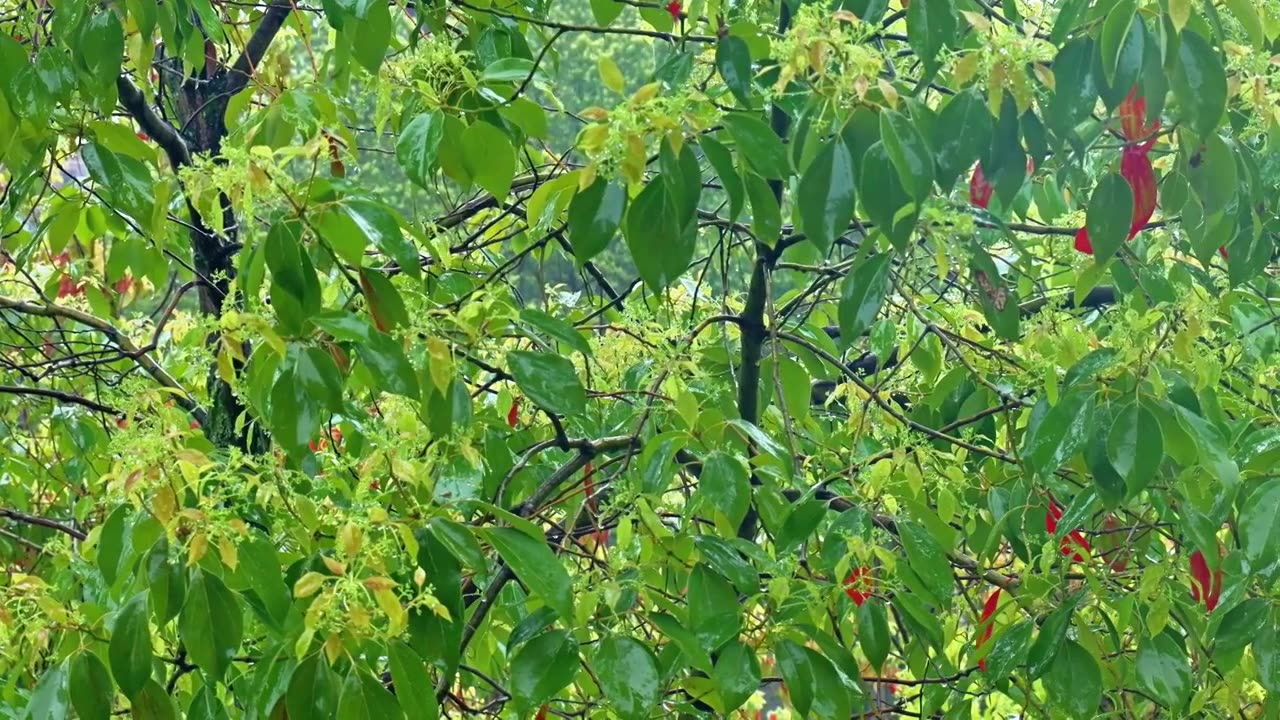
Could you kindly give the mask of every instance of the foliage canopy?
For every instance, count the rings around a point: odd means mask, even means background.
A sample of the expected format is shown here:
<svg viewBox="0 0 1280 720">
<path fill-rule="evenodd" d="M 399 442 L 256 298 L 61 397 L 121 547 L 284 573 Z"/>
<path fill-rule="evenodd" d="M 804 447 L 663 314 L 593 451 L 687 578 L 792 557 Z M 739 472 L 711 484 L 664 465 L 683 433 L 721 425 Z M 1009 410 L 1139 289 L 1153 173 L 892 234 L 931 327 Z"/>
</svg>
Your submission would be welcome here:
<svg viewBox="0 0 1280 720">
<path fill-rule="evenodd" d="M 0 582 L 0 707 L 5 717 L 155 718 L 754 717 L 767 701 L 801 717 L 1280 717 L 1280 476 L 1280 285 L 1275 281 L 1280 195 L 1280 6 L 1273 0 L 839 0 L 835 1 L 441 0 L 430 2 L 231 0 L 2 2 L 0 7 Z"/>
</svg>

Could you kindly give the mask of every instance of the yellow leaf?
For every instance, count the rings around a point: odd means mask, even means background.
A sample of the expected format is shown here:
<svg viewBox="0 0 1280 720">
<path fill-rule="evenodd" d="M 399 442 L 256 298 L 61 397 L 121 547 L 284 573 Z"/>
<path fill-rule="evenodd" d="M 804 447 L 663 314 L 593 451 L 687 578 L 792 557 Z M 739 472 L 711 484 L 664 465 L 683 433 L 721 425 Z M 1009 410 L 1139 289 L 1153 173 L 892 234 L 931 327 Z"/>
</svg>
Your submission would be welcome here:
<svg viewBox="0 0 1280 720">
<path fill-rule="evenodd" d="M 188 566 L 195 566 L 204 557 L 207 552 L 208 546 L 208 537 L 203 533 L 199 533 L 193 537 L 188 547 Z"/>
<path fill-rule="evenodd" d="M 599 167 L 597 162 L 590 162 L 579 174 L 578 183 L 577 187 L 579 192 L 583 191 L 590 187 L 597 179 Z"/>
<path fill-rule="evenodd" d="M 587 120 L 595 122 L 601 122 L 606 121 L 609 117 L 609 112 L 606 110 L 597 106 L 592 106 L 580 112 L 579 116 Z"/>
<path fill-rule="evenodd" d="M 660 83 L 654 82 L 640 87 L 633 95 L 630 101 L 633 106 L 639 106 L 647 103 L 655 97 L 656 97 L 660 89 Z"/>
<path fill-rule="evenodd" d="M 238 563 L 238 552 L 235 543 L 228 537 L 225 536 L 219 539 L 219 553 L 222 563 L 233 572 L 236 570 Z"/>
<path fill-rule="evenodd" d="M 436 337 L 428 338 L 427 345 L 430 362 L 429 369 L 433 384 L 441 395 L 445 395 L 453 376 L 453 361 L 448 344 L 443 339 Z"/>
<path fill-rule="evenodd" d="M 1174 27 L 1176 32 L 1180 33 L 1187 23 L 1189 19 L 1191 11 L 1191 0 L 1169 0 L 1168 4 L 1169 16 L 1170 20 Z"/>
<path fill-rule="evenodd" d="M 356 556 L 360 551 L 362 544 L 362 532 L 360 528 L 351 523 L 347 523 L 339 532 L 338 541 L 339 539 L 340 549 L 344 557 L 350 558 Z"/>
<path fill-rule="evenodd" d="M 388 633 L 392 635 L 398 635 L 404 628 L 406 624 L 406 613 L 398 598 L 391 590 L 379 590 L 374 593 L 379 606 L 386 615 L 389 621 Z"/>
<path fill-rule="evenodd" d="M 899 98 L 899 94 L 894 86 L 884 78 L 878 78 L 878 86 L 882 95 L 890 107 L 896 109 Z"/>
<path fill-rule="evenodd" d="M 301 659 L 309 652 L 311 643 L 315 634 L 315 628 L 306 628 L 296 641 L 294 649 L 296 658 Z"/>
<path fill-rule="evenodd" d="M 602 82 L 609 89 L 616 93 L 623 93 L 625 86 L 625 80 L 621 71 L 613 59 L 609 56 L 601 56 L 598 62 L 598 67 Z"/>
<path fill-rule="evenodd" d="M 345 575 L 346 569 L 346 565 L 328 556 L 322 556 L 322 561 L 332 574 L 339 576 Z"/>
<path fill-rule="evenodd" d="M 336 662 L 342 651 L 343 645 L 339 633 L 332 633 L 326 640 L 323 647 L 326 658 L 330 664 Z"/>
<path fill-rule="evenodd" d="M 583 129 L 579 137 L 579 146 L 585 151 L 593 153 L 601 149 L 608 138 L 610 129 L 608 125 L 602 124 L 592 124 Z"/>
<path fill-rule="evenodd" d="M 370 577 L 363 579 L 362 584 L 368 589 L 376 593 L 390 590 L 394 588 L 396 584 L 392 579 L 385 577 Z"/>
<path fill-rule="evenodd" d="M 414 574 L 414 582 L 417 587 L 421 588 L 426 583 L 426 571 L 421 567 L 416 567 Z"/>
<path fill-rule="evenodd" d="M 319 590 L 326 580 L 325 576 L 317 572 L 312 571 L 304 574 L 296 583 L 294 587 L 294 594 L 295 598 L 303 599 L 315 594 Z"/>
<path fill-rule="evenodd" d="M 962 15 L 969 24 L 976 30 L 984 33 L 990 31 L 991 25 L 990 21 L 982 15 L 971 11 L 961 11 Z"/>
<path fill-rule="evenodd" d="M 1034 63 L 1033 70 L 1040 82 L 1051 91 L 1056 91 L 1056 78 L 1051 68 L 1043 63 Z"/>
</svg>

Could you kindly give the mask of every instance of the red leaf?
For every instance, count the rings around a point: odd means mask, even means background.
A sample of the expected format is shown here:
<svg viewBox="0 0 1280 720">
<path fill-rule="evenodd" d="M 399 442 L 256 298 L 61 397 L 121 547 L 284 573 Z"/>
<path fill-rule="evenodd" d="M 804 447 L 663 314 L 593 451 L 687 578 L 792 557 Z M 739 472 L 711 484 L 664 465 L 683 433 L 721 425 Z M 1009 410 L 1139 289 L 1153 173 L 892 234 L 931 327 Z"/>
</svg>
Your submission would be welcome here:
<svg viewBox="0 0 1280 720">
<path fill-rule="evenodd" d="M 517 423 L 518 417 L 519 405 L 520 399 L 517 397 L 513 399 L 512 404 L 507 416 L 508 427 L 515 428 Z"/>
<path fill-rule="evenodd" d="M 1121 174 L 1130 185 L 1134 198 L 1134 205 L 1129 238 L 1133 238 L 1151 218 L 1157 205 L 1157 191 L 1155 174 L 1147 150 L 1140 146 L 1131 145 L 1124 149 L 1121 164 Z"/>
<path fill-rule="evenodd" d="M 1218 252 L 1224 259 L 1228 259 L 1229 257 L 1228 253 L 1225 246 L 1220 246 Z"/>
<path fill-rule="evenodd" d="M 1192 578 L 1191 589 L 1192 596 L 1195 601 L 1203 603 L 1210 613 L 1215 609 L 1219 601 L 1222 589 L 1224 576 L 1220 568 L 1214 571 L 1211 576 L 1205 556 L 1198 550 L 1191 556 L 1190 566 Z"/>
<path fill-rule="evenodd" d="M 548 710 L 548 706 L 545 704 L 540 707 L 540 708 L 535 717 L 535 720 L 545 720 L 547 716 Z"/>
<path fill-rule="evenodd" d="M 983 646 L 991 637 L 993 633 L 993 617 L 998 607 L 998 603 L 1000 591 L 998 588 L 990 594 L 985 603 L 980 618 L 979 625 L 981 631 L 975 647 L 980 650 Z M 979 667 L 984 673 L 986 669 L 985 657 L 979 660 Z"/>
<path fill-rule="evenodd" d="M 1160 123 L 1158 119 L 1153 121 L 1151 125 L 1146 124 L 1147 109 L 1145 99 L 1137 94 L 1138 88 L 1135 84 L 1125 99 L 1118 108 L 1118 113 L 1120 117 L 1122 133 L 1128 141 L 1135 142 L 1153 134 L 1159 129 Z"/>
<path fill-rule="evenodd" d="M 677 0 L 673 0 L 666 5 L 666 8 L 674 21 L 679 21 L 682 14 L 682 4 Z"/>
<path fill-rule="evenodd" d="M 1076 562 L 1085 562 L 1087 554 L 1091 551 L 1090 544 L 1080 531 L 1074 530 L 1063 537 L 1061 543 L 1061 553 L 1065 556 L 1072 556 Z M 1049 534 L 1057 534 L 1058 522 L 1062 516 L 1062 509 L 1051 499 L 1046 516 L 1046 529 Z"/>
<path fill-rule="evenodd" d="M 866 600 L 874 594 L 874 578 L 871 573 L 871 569 L 866 566 L 855 568 L 846 579 L 844 583 L 845 591 L 856 606 L 861 607 Z"/>
<path fill-rule="evenodd" d="M 1093 255 L 1093 250 L 1089 236 L 1086 227 L 1080 228 L 1075 237 L 1074 248 L 1080 252 L 1089 255 Z"/>
<path fill-rule="evenodd" d="M 993 187 L 986 179 L 983 173 L 981 162 L 975 166 L 971 179 L 969 191 L 970 201 L 973 205 L 983 208 L 987 208 L 993 193 Z"/>
</svg>

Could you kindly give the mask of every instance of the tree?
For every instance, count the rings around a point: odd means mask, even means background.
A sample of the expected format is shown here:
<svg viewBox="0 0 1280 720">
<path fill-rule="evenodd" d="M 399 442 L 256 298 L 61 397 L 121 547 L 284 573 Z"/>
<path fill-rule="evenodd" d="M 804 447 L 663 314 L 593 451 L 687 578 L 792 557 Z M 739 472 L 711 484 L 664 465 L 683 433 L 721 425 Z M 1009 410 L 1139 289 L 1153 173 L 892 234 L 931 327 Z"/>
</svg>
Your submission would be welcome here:
<svg viewBox="0 0 1280 720">
<path fill-rule="evenodd" d="M 751 717 L 780 703 L 797 717 L 1273 717 L 1280 712 L 1280 621 L 1273 598 L 1280 567 L 1280 324 L 1275 311 L 1279 116 L 1274 111 L 1280 8 L 1275 2 L 888 0 L 809 2 L 327 2 L 66 2 L 0 9 L 0 560 L 0 705 L 8 717 L 580 717 Z"/>
</svg>

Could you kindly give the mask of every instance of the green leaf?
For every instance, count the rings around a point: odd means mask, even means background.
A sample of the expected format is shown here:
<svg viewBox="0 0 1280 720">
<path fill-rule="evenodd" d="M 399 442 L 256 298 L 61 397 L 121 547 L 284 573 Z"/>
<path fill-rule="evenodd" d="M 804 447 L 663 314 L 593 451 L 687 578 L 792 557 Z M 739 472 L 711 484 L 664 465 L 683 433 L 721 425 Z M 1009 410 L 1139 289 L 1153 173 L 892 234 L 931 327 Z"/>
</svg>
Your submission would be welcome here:
<svg viewBox="0 0 1280 720">
<path fill-rule="evenodd" d="M 127 698 L 134 699 L 151 677 L 153 657 L 151 647 L 148 600 L 147 593 L 143 592 L 132 597 L 122 608 L 116 618 L 109 644 L 108 653 L 111 669 L 117 685 Z"/>
<path fill-rule="evenodd" d="M 535 637 L 522 647 L 511 660 L 511 681 L 509 687 L 518 706 L 526 714 L 547 702 L 572 682 L 579 669 L 578 643 L 564 631 L 555 630 Z"/>
<path fill-rule="evenodd" d="M 131 717 L 135 720 L 176 720 L 178 716 L 177 710 L 170 692 L 153 679 L 148 679 L 140 693 L 131 700 Z"/>
<path fill-rule="evenodd" d="M 710 507 L 724 514 L 730 523 L 735 526 L 739 525 L 749 508 L 751 500 L 751 490 L 749 480 L 749 471 L 745 464 L 738 458 L 720 451 L 713 451 L 704 458 L 702 471 L 699 477 L 697 500 L 700 507 Z"/>
<path fill-rule="evenodd" d="M 777 244 L 782 228 L 782 220 L 781 211 L 774 191 L 764 179 L 751 173 L 744 178 L 747 194 L 750 200 L 752 231 L 757 239 L 771 247 Z"/>
<path fill-rule="evenodd" d="M 1128 182 L 1118 174 L 1108 172 L 1098 182 L 1089 200 L 1086 212 L 1086 225 L 1093 248 L 1096 262 L 1101 264 L 1113 257 L 1128 237 L 1133 215 L 1134 196 Z"/>
<path fill-rule="evenodd" d="M 63 661 L 42 674 L 27 703 L 25 715 L 13 716 L 33 720 L 64 720 L 69 717 L 70 702 L 67 664 Z M 106 717 L 110 709 L 110 697 L 101 709 L 101 716 Z M 82 718 L 94 717 L 81 715 Z"/>
<path fill-rule="evenodd" d="M 1099 43 L 1103 70 L 1108 83 L 1114 84 L 1118 62 L 1124 42 L 1128 37 L 1136 11 L 1136 0 L 1120 0 L 1109 11 L 1103 25 Z"/>
<path fill-rule="evenodd" d="M 377 201 L 356 198 L 344 201 L 342 209 L 358 230 L 372 244 L 397 263 L 400 268 L 412 277 L 420 277 L 419 257 L 417 250 L 405 237 L 395 213 L 386 205 Z"/>
<path fill-rule="evenodd" d="M 103 11 L 96 13 L 85 24 L 80 34 L 80 46 L 78 54 L 83 60 L 89 75 L 97 86 L 97 91 L 113 99 L 116 97 L 115 81 L 121 70 L 121 60 L 124 53 L 124 35 L 120 19 L 112 9 L 107 8 Z"/>
<path fill-rule="evenodd" d="M 466 128 L 462 136 L 463 163 L 474 182 L 501 202 L 508 196 L 516 170 L 516 154 L 508 137 L 502 130 L 484 121 L 476 121 Z"/>
<path fill-rule="evenodd" d="M 444 135 L 444 117 L 438 110 L 417 115 L 402 130 L 396 145 L 396 158 L 408 177 L 424 189 L 430 190 L 430 179 L 436 166 L 438 150 Z"/>
<path fill-rule="evenodd" d="M 511 568 L 517 578 L 563 618 L 573 618 L 573 580 L 544 541 L 539 541 L 520 531 L 510 528 L 495 527 L 487 529 L 486 534 L 503 559 Z"/>
<path fill-rule="evenodd" d="M 930 74 L 939 67 L 938 56 L 942 48 L 952 43 L 957 33 L 957 20 L 950 0 L 936 0 L 932 2 L 911 3 L 907 8 L 906 22 L 908 42 L 923 65 L 926 74 Z"/>
<path fill-rule="evenodd" d="M 301 384 L 296 382 L 293 369 L 286 369 L 277 378 L 271 392 L 271 431 L 276 441 L 292 455 L 302 455 L 308 448 L 308 444 L 316 439 L 322 420 L 320 416 L 321 410 L 315 398 L 302 390 Z"/>
<path fill-rule="evenodd" d="M 392 35 L 392 21 L 389 4 L 374 2 L 359 2 L 356 15 L 357 21 L 346 26 L 352 37 L 352 54 L 358 63 L 371 74 L 376 75 L 385 57 Z"/>
<path fill-rule="evenodd" d="M 740 707 L 759 689 L 761 680 L 761 669 L 754 652 L 740 641 L 735 639 L 724 647 L 716 660 L 712 678 L 716 685 L 723 703 L 723 710 L 727 713 Z"/>
<path fill-rule="evenodd" d="M 885 110 L 880 113 L 880 127 L 882 140 L 891 162 L 897 171 L 899 180 L 909 196 L 919 203 L 930 195 L 934 180 L 934 168 L 932 152 L 916 127 L 905 115 L 892 110 Z"/>
<path fill-rule="evenodd" d="M 1270 479 L 1255 487 L 1240 503 L 1239 527 L 1241 548 L 1251 571 L 1268 576 L 1272 574 L 1280 563 L 1280 479 Z"/>
<path fill-rule="evenodd" d="M 651 180 L 627 208 L 624 232 L 631 255 L 640 276 L 648 288 L 655 293 L 663 291 L 684 273 L 693 257 L 696 236 L 691 227 L 682 227 L 679 222 L 676 206 L 666 186 L 666 179 L 660 175 Z"/>
<path fill-rule="evenodd" d="M 1138 688 L 1171 710 L 1178 710 L 1189 700 L 1192 688 L 1191 668 L 1185 651 L 1168 635 L 1163 633 L 1140 641 L 1135 666 Z"/>
<path fill-rule="evenodd" d="M 938 126 L 944 129 L 937 141 L 938 146 L 935 156 L 938 183 L 944 190 L 949 190 L 960 176 L 970 169 L 989 145 L 993 126 L 992 118 L 985 102 L 978 93 L 977 89 L 972 87 L 956 94 L 939 113 Z"/>
<path fill-rule="evenodd" d="M 1214 647 L 1215 654 L 1230 653 L 1242 650 L 1256 639 L 1263 630 L 1270 616 L 1270 607 L 1267 601 L 1261 598 L 1249 598 L 1234 608 L 1225 615 L 1217 630 Z"/>
<path fill-rule="evenodd" d="M 1225 111 L 1228 91 L 1226 73 L 1219 55 L 1205 38 L 1188 28 L 1182 32 L 1178 60 L 1172 80 L 1172 89 L 1181 107 L 1186 124 L 1201 138 L 1207 138 L 1217 127 Z"/>
<path fill-rule="evenodd" d="M 852 153 L 841 137 L 837 134 L 826 142 L 801 176 L 797 191 L 797 201 L 802 230 L 810 241 L 823 253 L 827 252 L 834 240 L 845 232 L 854 214 L 856 206 L 855 183 Z"/>
<path fill-rule="evenodd" d="M 1261 50 L 1265 47 L 1266 37 L 1263 24 L 1256 5 L 1250 0 L 1224 0 L 1224 3 L 1241 24 L 1253 45 L 1255 50 Z"/>
<path fill-rule="evenodd" d="M 1088 720 L 1097 717 L 1102 699 L 1102 677 L 1100 668 L 1095 658 L 1075 641 L 1065 640 L 1055 658 L 1042 679 L 1050 705 L 1064 712 L 1070 717 Z"/>
<path fill-rule="evenodd" d="M 1024 438 L 1022 455 L 1031 470 L 1039 476 L 1046 476 L 1054 472 L 1083 447 L 1088 438 L 1087 429 L 1091 424 L 1095 395 L 1085 390 L 1074 390 L 1064 394 L 1055 406 L 1048 408 L 1046 400 L 1042 399 L 1034 410 Z"/>
<path fill-rule="evenodd" d="M 590 0 L 590 6 L 593 17 L 598 25 L 602 27 L 608 27 L 623 11 L 625 7 L 622 3 L 615 0 Z"/>
<path fill-rule="evenodd" d="M 1081 597 L 1079 594 L 1073 596 L 1047 617 L 1041 626 L 1036 640 L 1032 646 L 1028 658 L 1028 678 L 1033 679 L 1041 677 L 1050 667 L 1059 654 L 1065 640 L 1072 614 Z"/>
<path fill-rule="evenodd" d="M 774 655 L 782 677 L 788 689 L 792 706 L 803 717 L 809 717 L 815 695 L 820 691 L 810 658 L 804 647 L 788 639 L 784 638 L 773 643 Z"/>
<path fill-rule="evenodd" d="M 217 577 L 196 569 L 187 594 L 187 599 L 179 619 L 179 634 L 191 658 L 211 679 L 220 680 L 229 667 L 243 636 L 243 620 L 240 606 L 235 596 Z"/>
<path fill-rule="evenodd" d="M 1130 401 L 1117 410 L 1107 441 L 1107 457 L 1111 465 L 1124 480 L 1130 495 L 1135 494 L 1146 488 L 1154 478 L 1164 458 L 1163 438 L 1157 418 L 1145 406 Z"/>
<path fill-rule="evenodd" d="M 333 412 L 340 412 L 343 407 L 343 379 L 333 358 L 329 353 L 317 347 L 311 346 L 298 350 L 294 372 L 294 377 L 301 390 L 320 401 L 323 407 Z"/>
<path fill-rule="evenodd" d="M 81 146 L 80 155 L 90 175 L 115 208 L 129 214 L 144 227 L 149 227 L 157 194 L 151 173 L 147 166 L 135 158 L 117 154 L 94 141 Z"/>
<path fill-rule="evenodd" d="M 466 526 L 438 515 L 430 520 L 428 528 L 433 536 L 456 558 L 481 575 L 487 574 L 487 563 L 479 543 L 470 529 Z"/>
<path fill-rule="evenodd" d="M 264 249 L 266 266 L 272 274 L 271 297 L 272 307 L 284 330 L 290 334 L 300 334 L 308 318 L 318 313 L 321 307 L 321 290 L 308 254 L 301 245 L 302 233 L 301 224 L 296 222 L 277 222 L 268 232 Z"/>
<path fill-rule="evenodd" d="M 601 641 L 593 656 L 592 664 L 598 676 L 600 687 L 608 704 L 622 720 L 645 720 L 661 698 L 662 683 L 657 660 L 647 646 L 630 637 L 612 636 Z"/>
<path fill-rule="evenodd" d="M 1099 497 L 1108 508 L 1117 508 L 1129 494 L 1125 480 L 1113 465 L 1107 454 L 1108 434 L 1121 428 L 1116 422 L 1117 413 L 1108 405 L 1097 409 L 1092 418 L 1088 442 L 1085 451 L 1085 459 Z"/>
<path fill-rule="evenodd" d="M 532 326 L 546 335 L 567 345 L 574 350 L 586 356 L 591 356 L 591 349 L 589 344 L 579 331 L 567 322 L 536 309 L 527 307 L 521 310 L 519 318 L 522 322 Z"/>
<path fill-rule="evenodd" d="M 586 393 L 580 382 L 574 364 L 563 356 L 551 353 L 522 351 L 510 351 L 507 356 L 509 369 L 521 391 L 541 408 L 560 414 L 571 415 L 583 412 L 586 406 Z"/>
<path fill-rule="evenodd" d="M 400 341 L 385 333 L 378 331 L 372 331 L 367 341 L 356 345 L 357 353 L 362 361 L 369 369 L 378 387 L 384 391 L 417 400 L 419 391 L 415 370 L 405 355 Z"/>
<path fill-rule="evenodd" d="M 354 666 L 343 682 L 341 696 L 338 703 L 337 717 L 343 720 L 396 720 L 404 717 L 396 697 L 391 694 L 376 677 Z"/>
<path fill-rule="evenodd" d="M 627 205 L 627 194 L 624 186 L 598 177 L 587 189 L 576 194 L 570 204 L 568 214 L 568 235 L 575 257 L 580 265 L 585 263 L 606 249 L 616 234 L 622 222 Z"/>
<path fill-rule="evenodd" d="M 1096 103 L 1099 92 L 1093 73 L 1094 41 L 1085 35 L 1073 39 L 1061 47 L 1053 62 L 1055 85 L 1045 118 L 1046 122 L 1060 131 L 1069 131 L 1090 114 Z"/>
<path fill-rule="evenodd" d="M 234 583 L 234 589 L 253 592 L 260 598 L 268 613 L 279 623 L 283 623 L 291 606 L 291 595 L 285 583 L 277 550 L 265 534 L 255 531 L 238 545 L 238 556 L 239 560 Z"/>
<path fill-rule="evenodd" d="M 841 295 L 838 307 L 838 318 L 842 344 L 846 346 L 852 345 L 869 328 L 876 318 L 891 287 L 892 256 L 888 254 L 879 254 L 866 259 L 846 275 L 841 287 Z"/>
<path fill-rule="evenodd" d="M 871 666 L 878 672 L 882 670 L 889 653 L 891 636 L 887 620 L 887 614 L 884 602 L 874 597 L 865 600 L 857 611 L 858 641 Z"/>
<path fill-rule="evenodd" d="M 835 666 L 830 659 L 814 650 L 806 647 L 803 652 L 808 656 L 810 671 L 814 680 L 815 691 L 813 695 L 811 707 L 813 717 L 829 720 L 846 720 L 852 716 L 852 702 L 848 691 Z"/>
<path fill-rule="evenodd" d="M 995 683 L 1008 677 L 1017 668 L 1026 663 L 1030 652 L 1033 622 L 1025 621 L 1009 627 L 994 640 L 986 656 L 986 676 Z"/>
<path fill-rule="evenodd" d="M 898 525 L 900 538 L 907 555 L 909 566 L 920 578 L 936 604 L 944 604 L 947 599 L 951 597 L 953 591 L 951 567 L 944 550 L 925 528 L 911 521 L 901 521 Z"/>
<path fill-rule="evenodd" d="M 766 179 L 786 179 L 791 173 L 788 156 L 783 143 L 768 124 L 753 114 L 735 113 L 724 116 L 722 122 L 737 145 L 738 153 L 753 170 Z"/>
<path fill-rule="evenodd" d="M 689 605 L 689 623 L 701 645 L 710 655 L 731 639 L 737 637 L 741 629 L 741 610 L 736 593 L 728 581 L 702 564 L 698 564 L 690 574 L 687 597 Z"/>
<path fill-rule="evenodd" d="M 321 653 L 314 653 L 302 661 L 294 672 L 285 695 L 285 701 L 288 717 L 292 720 L 319 720 L 337 717 L 339 680 Z"/>
<path fill-rule="evenodd" d="M 114 691 L 110 674 L 106 666 L 94 653 L 85 650 L 76 654 L 70 662 L 69 675 L 70 702 L 81 720 L 109 720 Z"/>
<path fill-rule="evenodd" d="M 388 644 L 389 665 L 397 699 L 407 720 L 438 720 L 439 710 L 435 695 L 434 684 L 423 659 L 411 648 L 403 642 L 396 640 Z"/>
<path fill-rule="evenodd" d="M 126 559 L 125 547 L 126 535 L 131 528 L 130 519 L 133 513 L 132 506 L 128 504 L 121 504 L 108 516 L 100 531 L 96 551 L 96 564 L 108 586 L 114 585 L 120 571 L 120 566 Z"/>
<path fill-rule="evenodd" d="M 530 76 L 535 70 L 535 65 L 531 59 L 519 57 L 506 57 L 491 63 L 485 67 L 479 79 L 482 84 L 520 83 Z"/>
<path fill-rule="evenodd" d="M 1261 633 L 1257 636 L 1253 644 L 1252 652 L 1257 662 L 1259 683 L 1270 693 L 1280 693 L 1280 628 L 1275 623 L 1273 617 L 1267 617 Z"/>
<path fill-rule="evenodd" d="M 735 35 L 725 35 L 717 44 L 715 60 L 717 69 L 726 86 L 743 107 L 748 109 L 752 107 L 751 97 L 752 93 L 752 74 L 750 53 L 745 40 Z"/>
<path fill-rule="evenodd" d="M 700 140 L 699 144 L 711 166 L 714 170 L 729 201 L 728 215 L 726 219 L 730 222 L 736 222 L 745 204 L 745 189 L 740 175 L 734 165 L 731 152 L 717 141 L 709 137 L 705 137 Z"/>
<path fill-rule="evenodd" d="M 895 248 L 902 249 L 906 247 L 918 215 L 918 208 L 904 212 L 904 208 L 913 202 L 901 182 L 884 143 L 879 141 L 870 146 L 862 160 L 859 188 L 862 205 L 877 228 L 888 237 Z"/>
</svg>

